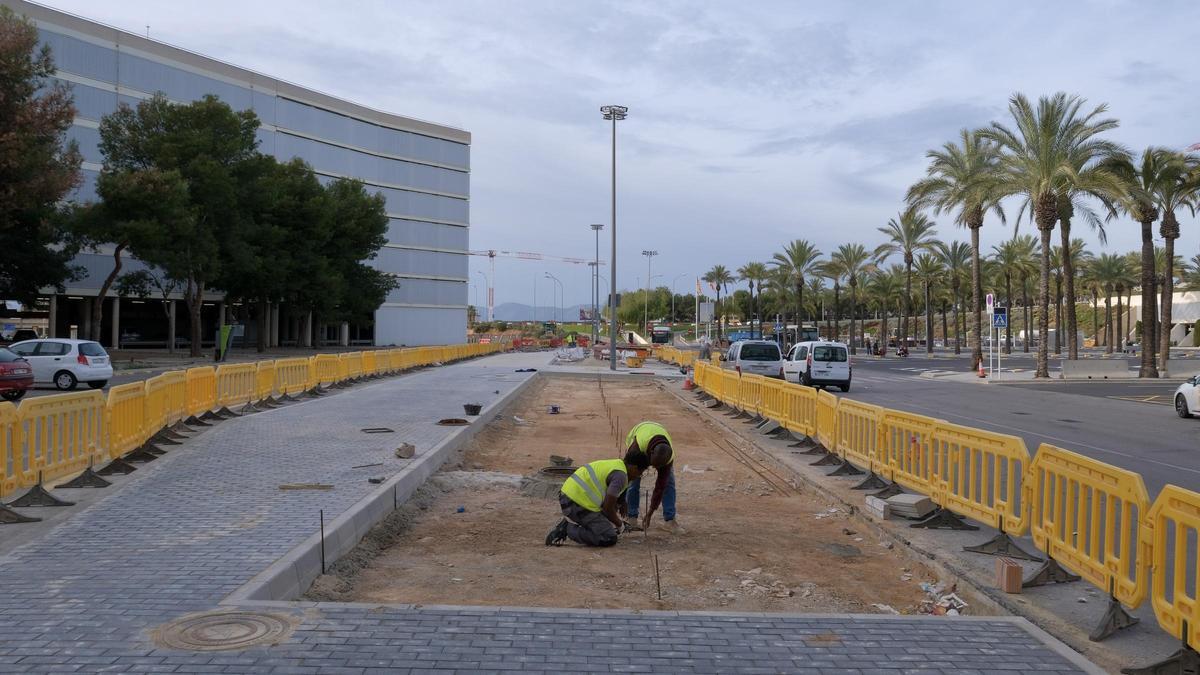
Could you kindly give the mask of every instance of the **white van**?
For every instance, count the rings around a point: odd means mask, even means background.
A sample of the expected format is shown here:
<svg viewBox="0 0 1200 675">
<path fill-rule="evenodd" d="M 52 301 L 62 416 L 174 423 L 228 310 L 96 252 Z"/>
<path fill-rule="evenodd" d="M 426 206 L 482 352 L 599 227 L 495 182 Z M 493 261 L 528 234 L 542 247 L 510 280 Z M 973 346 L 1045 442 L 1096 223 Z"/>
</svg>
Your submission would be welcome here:
<svg viewBox="0 0 1200 675">
<path fill-rule="evenodd" d="M 733 343 L 726 354 L 726 361 L 721 365 L 735 370 L 740 373 L 760 375 L 779 379 L 783 379 L 783 364 L 780 348 L 776 342 L 765 340 L 744 340 Z"/>
<path fill-rule="evenodd" d="M 811 386 L 816 385 L 836 385 L 844 392 L 849 392 L 852 376 L 852 364 L 847 346 L 841 342 L 824 341 L 800 342 L 793 346 L 784 362 L 784 379 L 788 381 Z"/>
</svg>

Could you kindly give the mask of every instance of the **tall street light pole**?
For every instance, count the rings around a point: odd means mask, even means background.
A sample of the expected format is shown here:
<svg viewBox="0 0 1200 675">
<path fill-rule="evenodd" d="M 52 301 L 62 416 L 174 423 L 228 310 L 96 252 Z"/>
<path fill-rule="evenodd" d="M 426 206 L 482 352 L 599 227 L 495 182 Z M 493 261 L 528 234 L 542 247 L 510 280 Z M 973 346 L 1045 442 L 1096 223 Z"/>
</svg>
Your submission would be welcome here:
<svg viewBox="0 0 1200 675">
<path fill-rule="evenodd" d="M 649 333 L 648 314 L 648 308 L 650 297 L 651 275 L 651 263 L 652 257 L 658 255 L 658 251 L 648 250 L 643 250 L 641 254 L 647 257 L 647 276 L 646 293 L 644 299 L 644 319 L 643 330 Z"/>
<path fill-rule="evenodd" d="M 617 260 L 616 249 L 617 245 L 616 226 L 616 122 L 626 118 L 628 111 L 628 107 L 616 105 L 607 105 L 601 107 L 603 118 L 612 121 L 611 203 L 611 263 L 610 280 L 611 284 L 609 301 L 610 309 L 610 370 L 616 371 L 617 367 L 616 345 L 618 328 L 616 298 L 617 290 L 616 285 L 617 279 L 616 268 Z"/>
<path fill-rule="evenodd" d="M 557 279 L 558 278 L 549 272 L 545 273 L 545 278 L 553 280 L 558 287 L 559 295 L 559 303 L 557 306 L 558 311 L 557 314 L 557 319 L 560 324 L 562 321 L 562 312 L 563 296 L 565 295 L 561 281 Z"/>
<path fill-rule="evenodd" d="M 592 290 L 593 294 L 592 313 L 592 345 L 597 345 L 600 329 L 598 310 L 600 286 L 599 285 L 599 241 L 600 231 L 604 228 L 603 224 L 593 224 L 589 227 L 595 232 L 595 259 L 592 266 L 593 268 Z"/>
</svg>

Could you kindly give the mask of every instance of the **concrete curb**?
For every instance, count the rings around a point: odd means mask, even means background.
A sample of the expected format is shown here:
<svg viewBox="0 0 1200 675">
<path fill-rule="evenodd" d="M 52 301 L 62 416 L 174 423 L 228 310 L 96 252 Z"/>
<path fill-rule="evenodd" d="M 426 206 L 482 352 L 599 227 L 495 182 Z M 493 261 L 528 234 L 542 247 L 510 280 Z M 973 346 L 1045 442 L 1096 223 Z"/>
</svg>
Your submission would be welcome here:
<svg viewBox="0 0 1200 675">
<path fill-rule="evenodd" d="M 454 431 L 446 438 L 325 525 L 324 550 L 326 568 L 355 547 L 370 530 L 410 497 L 454 453 L 486 426 L 495 413 L 507 406 L 539 377 L 540 372 L 535 372 L 505 395 L 485 407 L 471 424 Z M 222 600 L 220 606 L 244 604 L 248 601 L 291 601 L 301 596 L 322 572 L 321 533 L 317 532 L 291 550 Z"/>
</svg>

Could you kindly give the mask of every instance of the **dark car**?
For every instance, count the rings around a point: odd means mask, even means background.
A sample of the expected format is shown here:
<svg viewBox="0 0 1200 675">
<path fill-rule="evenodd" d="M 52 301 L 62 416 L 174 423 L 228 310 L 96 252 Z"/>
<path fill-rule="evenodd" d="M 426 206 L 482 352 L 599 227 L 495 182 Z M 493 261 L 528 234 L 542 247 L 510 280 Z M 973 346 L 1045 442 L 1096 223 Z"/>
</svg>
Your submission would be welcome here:
<svg viewBox="0 0 1200 675">
<path fill-rule="evenodd" d="M 0 398 L 9 401 L 16 401 L 23 397 L 27 391 L 33 387 L 33 369 L 26 360 L 7 348 L 0 347 Z"/>
</svg>

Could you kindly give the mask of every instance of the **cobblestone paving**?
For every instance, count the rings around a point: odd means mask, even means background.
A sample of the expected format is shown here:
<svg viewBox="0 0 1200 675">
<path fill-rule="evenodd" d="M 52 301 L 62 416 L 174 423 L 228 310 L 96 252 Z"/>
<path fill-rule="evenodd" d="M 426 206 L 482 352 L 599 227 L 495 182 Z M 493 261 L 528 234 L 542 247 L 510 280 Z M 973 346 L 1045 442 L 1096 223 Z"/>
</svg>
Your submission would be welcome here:
<svg viewBox="0 0 1200 675">
<path fill-rule="evenodd" d="M 639 613 L 482 608 L 374 607 L 326 603 L 263 603 L 245 608 L 293 615 L 299 626 L 283 644 L 237 652 L 183 652 L 159 648 L 150 638 L 151 629 L 188 613 L 217 609 L 220 600 L 316 531 L 319 509 L 330 520 L 373 489 L 366 478 L 391 474 L 404 464 L 391 451 L 403 440 L 416 444 L 419 454 L 443 440 L 453 429 L 434 425 L 438 418 L 462 415 L 462 403 L 489 403 L 532 375 L 513 373 L 514 368 L 544 365 L 546 354 L 494 356 L 359 386 L 325 398 L 218 424 L 143 469 L 108 495 L 50 532 L 0 558 L 0 673 L 101 672 L 331 674 L 518 671 L 529 672 L 871 673 L 932 672 L 1081 672 L 1019 623 L 1007 619 L 962 621 L 901 618 Z M 282 483 L 331 483 L 331 491 L 280 491 Z M 395 434 L 366 435 L 361 427 L 394 428 Z M 375 461 L 385 466 L 351 469 Z"/>
</svg>

